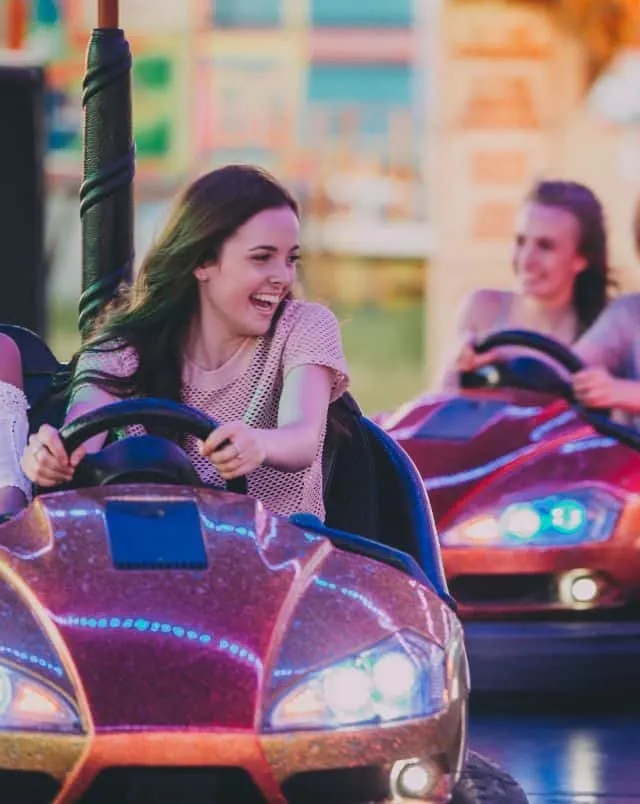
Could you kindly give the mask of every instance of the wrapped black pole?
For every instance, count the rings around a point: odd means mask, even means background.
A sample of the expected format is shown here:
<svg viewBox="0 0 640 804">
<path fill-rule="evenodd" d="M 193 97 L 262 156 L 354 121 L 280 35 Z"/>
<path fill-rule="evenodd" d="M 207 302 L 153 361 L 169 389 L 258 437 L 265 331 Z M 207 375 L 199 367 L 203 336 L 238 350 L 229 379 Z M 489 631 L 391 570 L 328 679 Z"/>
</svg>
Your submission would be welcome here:
<svg viewBox="0 0 640 804">
<path fill-rule="evenodd" d="M 79 305 L 79 329 L 83 340 L 89 335 L 96 317 L 115 296 L 121 282 L 131 282 L 134 256 L 133 237 L 133 182 L 135 170 L 135 159 L 132 128 L 131 93 L 131 53 L 123 32 L 117 24 L 117 2 L 101 0 L 99 26 L 93 31 L 87 53 L 87 66 L 83 87 L 84 128 L 83 133 L 84 164 L 80 211 L 82 226 L 82 293 Z"/>
</svg>

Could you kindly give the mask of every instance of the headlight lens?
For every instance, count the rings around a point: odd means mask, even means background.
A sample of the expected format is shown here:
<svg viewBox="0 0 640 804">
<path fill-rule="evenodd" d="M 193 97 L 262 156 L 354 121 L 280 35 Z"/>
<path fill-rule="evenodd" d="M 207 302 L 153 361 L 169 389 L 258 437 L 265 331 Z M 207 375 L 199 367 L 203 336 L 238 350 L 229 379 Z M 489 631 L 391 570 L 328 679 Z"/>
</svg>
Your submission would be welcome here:
<svg viewBox="0 0 640 804">
<path fill-rule="evenodd" d="M 441 534 L 441 543 L 448 547 L 462 546 L 513 547 L 523 546 L 530 547 L 568 546 L 605 541 L 611 536 L 622 508 L 622 502 L 611 494 L 599 489 L 574 489 L 563 495 L 556 494 L 528 500 L 515 501 L 503 508 L 484 512 L 460 523 Z"/>
<path fill-rule="evenodd" d="M 21 671 L 4 665 L 0 665 L 0 731 L 16 729 L 20 730 L 77 732 L 81 731 L 79 715 L 69 700 L 59 691 Z"/>
<path fill-rule="evenodd" d="M 447 684 L 444 652 L 440 647 L 413 634 L 401 634 L 390 638 L 369 650 L 309 675 L 293 687 L 276 703 L 267 719 L 266 727 L 278 730 L 300 728 L 332 728 L 366 722 L 385 722 L 428 715 L 443 708 L 447 698 Z"/>
</svg>

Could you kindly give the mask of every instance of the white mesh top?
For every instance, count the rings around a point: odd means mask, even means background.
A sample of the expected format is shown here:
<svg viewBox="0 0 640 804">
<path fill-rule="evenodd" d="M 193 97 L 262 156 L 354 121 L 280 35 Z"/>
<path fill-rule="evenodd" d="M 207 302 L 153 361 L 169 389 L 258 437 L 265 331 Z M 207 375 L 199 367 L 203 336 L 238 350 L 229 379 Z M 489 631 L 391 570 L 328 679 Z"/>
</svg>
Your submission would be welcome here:
<svg viewBox="0 0 640 804">
<path fill-rule="evenodd" d="M 0 381 L 0 487 L 15 487 L 21 490 L 27 498 L 31 498 L 32 488 L 31 483 L 21 470 L 20 461 L 27 442 L 28 430 L 28 421 L 27 417 L 28 403 L 22 390 L 10 383 Z"/>
<path fill-rule="evenodd" d="M 288 301 L 277 323 L 274 332 L 256 339 L 250 339 L 221 367 L 215 370 L 205 370 L 186 359 L 183 368 L 182 401 L 202 411 L 223 423 L 242 419 L 251 426 L 262 429 L 277 428 L 279 403 L 285 375 L 293 368 L 310 364 L 326 366 L 333 374 L 331 401 L 337 399 L 348 388 L 348 373 L 342 347 L 339 324 L 332 312 L 321 304 L 299 301 Z M 248 475 L 249 494 L 261 500 L 269 510 L 284 515 L 302 511 L 313 513 L 324 520 L 322 473 L 322 454 L 326 430 L 325 426 L 315 460 L 309 468 L 295 473 L 289 473 L 266 466 L 259 467 Z M 116 351 L 84 353 L 76 370 L 97 369 L 119 376 L 129 376 L 137 367 L 137 355 L 131 346 Z M 200 456 L 195 439 L 188 438 L 186 450 L 203 482 L 220 486 L 224 483 L 209 460 Z M 142 435 L 145 429 L 136 425 L 127 429 L 129 435 Z"/>
</svg>

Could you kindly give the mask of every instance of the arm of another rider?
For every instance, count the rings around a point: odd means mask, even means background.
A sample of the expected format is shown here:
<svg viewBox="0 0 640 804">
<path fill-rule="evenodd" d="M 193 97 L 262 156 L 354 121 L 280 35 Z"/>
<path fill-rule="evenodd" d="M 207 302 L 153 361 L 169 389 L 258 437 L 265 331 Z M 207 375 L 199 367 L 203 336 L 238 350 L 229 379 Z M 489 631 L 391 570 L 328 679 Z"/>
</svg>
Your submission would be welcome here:
<svg viewBox="0 0 640 804">
<path fill-rule="evenodd" d="M 500 318 L 500 314 L 505 301 L 505 292 L 488 289 L 479 289 L 470 294 L 462 303 L 457 320 L 453 347 L 448 350 L 443 366 L 439 372 L 436 386 L 444 390 L 451 390 L 459 387 L 459 373 L 473 370 L 496 359 L 496 350 L 480 355 L 474 351 L 473 345 L 482 333 L 493 329 Z"/>
<path fill-rule="evenodd" d="M 627 376 L 632 372 L 637 373 L 638 368 L 634 359 L 634 345 L 640 334 L 640 294 L 633 294 L 619 298 L 611 303 L 592 326 L 575 344 L 574 351 L 587 367 L 573 376 L 573 386 L 576 397 L 582 404 L 593 407 L 612 407 L 632 413 L 640 413 L 640 378 Z"/>
</svg>

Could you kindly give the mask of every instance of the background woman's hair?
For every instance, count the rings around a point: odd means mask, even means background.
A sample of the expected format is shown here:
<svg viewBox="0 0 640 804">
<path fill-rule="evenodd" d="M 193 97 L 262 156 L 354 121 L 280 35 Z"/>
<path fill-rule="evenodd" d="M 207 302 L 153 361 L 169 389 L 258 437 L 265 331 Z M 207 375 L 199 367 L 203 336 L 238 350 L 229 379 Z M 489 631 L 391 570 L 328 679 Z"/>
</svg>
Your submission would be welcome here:
<svg viewBox="0 0 640 804">
<path fill-rule="evenodd" d="M 602 205 L 594 192 L 584 185 L 569 181 L 548 180 L 538 182 L 527 195 L 526 202 L 559 208 L 571 213 L 577 220 L 580 230 L 578 253 L 588 261 L 585 269 L 577 275 L 574 285 L 573 301 L 580 327 L 580 333 L 584 332 L 597 319 L 609 300 L 609 289 L 614 285 L 608 260 L 608 251 L 606 225 Z"/>
</svg>

